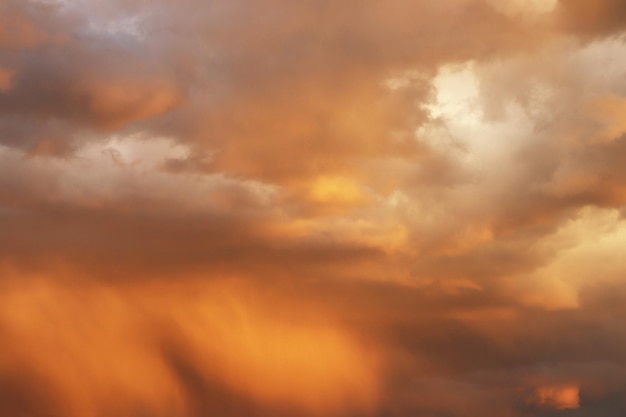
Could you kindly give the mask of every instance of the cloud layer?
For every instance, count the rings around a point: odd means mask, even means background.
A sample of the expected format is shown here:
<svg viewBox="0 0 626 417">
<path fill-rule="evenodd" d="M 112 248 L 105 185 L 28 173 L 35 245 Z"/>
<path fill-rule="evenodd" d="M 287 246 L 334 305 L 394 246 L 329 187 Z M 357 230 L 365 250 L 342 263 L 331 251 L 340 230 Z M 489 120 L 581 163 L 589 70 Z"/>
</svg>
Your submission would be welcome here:
<svg viewBox="0 0 626 417">
<path fill-rule="evenodd" d="M 626 9 L 620 0 L 450 0 L 286 1 L 0 0 L 0 415 L 52 417 L 353 416 L 500 417 L 625 415 L 626 370 L 624 314 L 626 162 Z"/>
</svg>

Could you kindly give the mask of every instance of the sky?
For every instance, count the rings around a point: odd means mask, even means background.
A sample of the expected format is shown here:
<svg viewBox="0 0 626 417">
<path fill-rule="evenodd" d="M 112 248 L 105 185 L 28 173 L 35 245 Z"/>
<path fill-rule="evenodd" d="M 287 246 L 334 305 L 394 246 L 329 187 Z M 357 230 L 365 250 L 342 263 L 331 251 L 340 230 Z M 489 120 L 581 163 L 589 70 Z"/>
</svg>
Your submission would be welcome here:
<svg viewBox="0 0 626 417">
<path fill-rule="evenodd" d="M 0 416 L 17 417 L 620 417 L 626 415 L 626 14 L 624 0 L 0 0 Z"/>
</svg>

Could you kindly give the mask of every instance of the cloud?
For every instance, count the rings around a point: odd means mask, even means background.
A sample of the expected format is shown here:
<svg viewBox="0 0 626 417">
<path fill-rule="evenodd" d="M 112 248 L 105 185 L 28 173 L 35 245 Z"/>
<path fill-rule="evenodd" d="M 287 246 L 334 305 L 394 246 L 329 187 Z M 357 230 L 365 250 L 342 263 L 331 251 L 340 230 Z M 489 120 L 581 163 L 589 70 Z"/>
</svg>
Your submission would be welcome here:
<svg viewBox="0 0 626 417">
<path fill-rule="evenodd" d="M 622 2 L 615 0 L 607 0 L 591 3 L 580 0 L 561 0 L 557 8 L 556 12 L 561 25 L 565 30 L 587 37 L 593 37 L 610 35 L 618 33 L 624 30 L 626 23 L 626 10 Z"/>
<path fill-rule="evenodd" d="M 139 287 L 47 283 L 48 277 L 32 277 L 27 284 L 5 279 L 2 305 L 3 357 L 0 367 L 4 375 L 22 371 L 27 393 L 39 389 L 59 403 L 59 412 L 69 416 L 112 412 L 131 416 L 134 409 L 155 412 L 167 410 L 178 415 L 189 411 L 188 372 L 195 372 L 203 384 L 218 384 L 262 408 L 277 409 L 295 407 L 314 414 L 340 411 L 350 404 L 359 408 L 374 402 L 375 366 L 372 358 L 339 329 L 320 324 L 302 322 L 294 316 L 288 320 L 277 315 L 281 308 L 275 302 L 272 313 L 249 298 L 249 290 L 236 284 L 209 284 L 196 281 L 194 285 L 160 284 Z M 11 406 L 12 400 L 8 398 L 3 407 Z M 185 372 L 182 367 L 193 367 Z"/>
<path fill-rule="evenodd" d="M 566 386 L 564 387 L 542 387 L 537 390 L 536 395 L 537 396 L 530 401 L 536 402 L 537 405 L 558 410 L 575 409 L 579 408 L 579 388 L 574 386 Z"/>
<path fill-rule="evenodd" d="M 7 1 L 0 5 L 0 351 L 0 414 L 62 417 L 247 415 L 254 416 L 493 416 L 624 415 L 624 282 L 625 124 L 626 65 L 621 2 L 452 0 L 446 1 L 217 1 Z"/>
</svg>

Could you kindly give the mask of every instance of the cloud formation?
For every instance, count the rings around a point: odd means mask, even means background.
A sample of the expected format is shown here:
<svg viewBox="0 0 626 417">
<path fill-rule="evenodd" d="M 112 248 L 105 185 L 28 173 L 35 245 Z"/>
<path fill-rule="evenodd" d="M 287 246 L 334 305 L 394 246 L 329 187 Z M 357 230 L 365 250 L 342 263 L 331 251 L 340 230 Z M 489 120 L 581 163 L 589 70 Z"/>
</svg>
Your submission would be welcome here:
<svg viewBox="0 0 626 417">
<path fill-rule="evenodd" d="M 0 0 L 0 415 L 42 417 L 354 416 L 449 416 L 454 417 L 623 416 L 626 379 L 623 324 L 626 179 L 622 166 L 626 156 L 626 9 L 619 0 L 482 0 L 254 1 Z"/>
</svg>

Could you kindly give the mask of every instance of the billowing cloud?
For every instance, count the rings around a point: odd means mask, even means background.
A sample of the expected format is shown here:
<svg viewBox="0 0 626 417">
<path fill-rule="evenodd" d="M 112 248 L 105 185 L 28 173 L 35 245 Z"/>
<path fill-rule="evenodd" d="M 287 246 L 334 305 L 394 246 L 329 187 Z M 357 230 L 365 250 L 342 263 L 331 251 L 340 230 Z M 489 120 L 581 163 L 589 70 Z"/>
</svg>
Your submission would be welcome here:
<svg viewBox="0 0 626 417">
<path fill-rule="evenodd" d="M 0 2 L 0 415 L 42 417 L 361 416 L 449 416 L 453 417 L 622 416 L 625 411 L 625 311 L 626 177 L 622 166 L 626 156 L 626 11 L 620 1 L 547 0 L 285 1 L 4 0 Z"/>
</svg>

